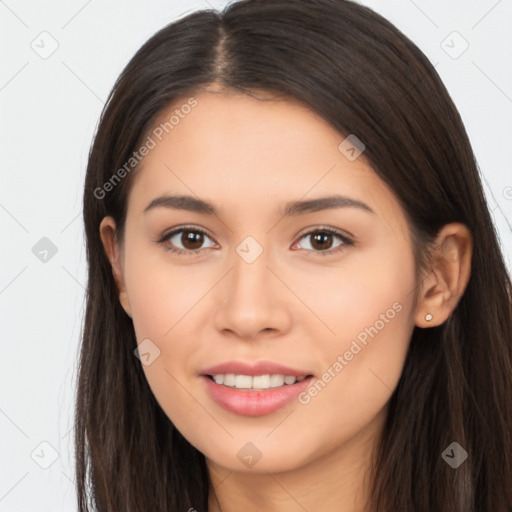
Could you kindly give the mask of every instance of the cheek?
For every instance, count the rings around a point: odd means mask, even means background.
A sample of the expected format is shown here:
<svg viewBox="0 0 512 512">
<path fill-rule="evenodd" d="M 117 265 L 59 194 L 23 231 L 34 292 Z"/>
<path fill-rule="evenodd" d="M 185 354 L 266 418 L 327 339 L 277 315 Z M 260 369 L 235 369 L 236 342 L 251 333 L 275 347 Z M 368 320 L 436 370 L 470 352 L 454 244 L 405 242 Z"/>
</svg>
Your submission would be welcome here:
<svg viewBox="0 0 512 512">
<path fill-rule="evenodd" d="M 126 282 L 136 338 L 139 344 L 146 339 L 151 340 L 151 363 L 141 366 L 155 398 L 167 415 L 181 432 L 192 432 L 205 422 L 204 411 L 192 397 L 190 393 L 190 376 L 194 370 L 191 364 L 204 336 L 199 335 L 198 313 L 205 303 L 201 299 L 211 286 L 206 284 L 210 281 L 215 282 L 202 272 L 189 272 L 172 265 L 161 255 L 155 258 L 154 252 L 142 251 L 140 247 L 133 250 L 126 262 L 125 268 Z"/>
<path fill-rule="evenodd" d="M 125 277 L 136 338 L 138 344 L 148 339 L 152 360 L 151 364 L 143 365 L 143 369 L 157 400 L 173 395 L 180 396 L 180 383 L 184 384 L 185 377 L 193 371 L 191 364 L 203 337 L 199 333 L 198 313 L 205 304 L 201 299 L 211 286 L 206 283 L 215 281 L 199 271 L 187 271 L 171 264 L 163 251 L 145 248 L 133 244 L 125 263 Z M 180 401 L 172 400 L 174 407 Z M 182 401 L 188 401 L 185 394 Z"/>
<path fill-rule="evenodd" d="M 163 249 L 133 247 L 132 251 L 125 265 L 125 278 L 133 320 L 138 341 L 144 338 L 154 339 L 155 344 L 166 338 L 172 338 L 175 332 L 182 332 L 188 323 L 189 317 L 194 315 L 194 309 L 200 305 L 201 298 L 208 290 L 210 281 L 215 282 L 214 275 L 209 278 L 200 268 L 180 267 L 172 263 Z"/>
<path fill-rule="evenodd" d="M 364 329 L 353 328 L 359 331 L 359 336 L 339 336 L 335 349 L 326 354 L 325 372 L 299 398 L 305 410 L 303 418 L 308 418 L 312 429 L 318 433 L 319 443 L 341 443 L 365 429 L 386 405 L 397 385 L 402 372 L 412 330 L 411 324 L 407 318 L 408 313 L 405 307 L 392 318 L 386 316 L 388 323 L 384 320 L 369 321 Z"/>
<path fill-rule="evenodd" d="M 353 429 L 358 428 L 385 405 L 396 386 L 401 374 L 414 324 L 413 300 L 415 287 L 415 264 L 411 249 L 405 244 L 381 244 L 378 250 L 368 251 L 347 259 L 337 273 L 328 268 L 325 280 L 320 275 L 313 293 L 306 295 L 311 299 L 308 304 L 329 327 L 331 332 L 319 339 L 317 321 L 316 338 L 320 340 L 314 350 L 321 364 L 322 375 L 316 389 L 310 388 L 303 401 L 312 407 L 311 416 L 316 421 L 324 421 L 327 416 L 333 416 L 350 430 L 348 423 L 353 422 Z M 314 339 L 314 329 L 309 334 Z M 340 407 L 328 407 L 338 403 Z M 307 293 L 304 287 L 301 293 Z"/>
<path fill-rule="evenodd" d="M 323 429 L 328 419 L 342 426 L 344 431 L 356 432 L 365 426 L 387 403 L 400 378 L 414 325 L 413 292 L 415 288 L 414 259 L 407 246 L 399 247 L 395 246 L 373 253 L 369 252 L 341 272 L 337 280 L 331 280 L 328 288 L 317 291 L 317 308 L 322 304 L 321 296 L 327 294 L 330 298 L 321 310 L 323 317 L 336 334 L 330 337 L 330 342 L 323 343 L 321 356 L 324 370 L 316 385 L 310 387 L 301 402 L 310 410 L 308 414 L 317 424 L 317 428 Z"/>
<path fill-rule="evenodd" d="M 405 332 L 408 332 L 412 322 L 411 309 L 415 288 L 415 264 L 412 252 L 406 241 L 391 244 L 384 241 L 375 244 L 372 249 L 349 252 L 336 266 L 317 266 L 313 271 L 309 268 L 301 268 L 293 274 L 283 268 L 280 273 L 285 275 L 288 283 L 293 283 L 293 290 L 307 305 L 317 318 L 314 331 L 310 331 L 310 339 L 319 339 L 319 333 L 326 342 L 321 344 L 327 348 L 332 347 L 342 350 L 347 342 L 358 337 L 363 341 L 370 336 L 368 329 L 375 334 L 374 325 L 379 332 L 379 338 L 393 337 L 394 330 L 399 330 L 402 324 L 406 324 Z M 313 327 L 313 321 L 307 320 L 308 329 Z M 304 318 L 300 317 L 297 322 L 304 323 Z M 314 315 L 308 315 L 312 320 Z"/>
</svg>

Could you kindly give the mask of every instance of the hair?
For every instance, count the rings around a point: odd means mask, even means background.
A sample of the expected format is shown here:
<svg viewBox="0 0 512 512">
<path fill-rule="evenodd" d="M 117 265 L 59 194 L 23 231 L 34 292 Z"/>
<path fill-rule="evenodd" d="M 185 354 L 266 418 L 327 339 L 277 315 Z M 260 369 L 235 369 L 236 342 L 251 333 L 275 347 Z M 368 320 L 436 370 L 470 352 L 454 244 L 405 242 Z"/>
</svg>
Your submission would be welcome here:
<svg viewBox="0 0 512 512">
<path fill-rule="evenodd" d="M 137 167 L 100 200 L 95 193 L 128 161 L 158 117 L 170 105 L 215 83 L 225 91 L 252 95 L 256 91 L 266 91 L 304 104 L 345 136 L 355 134 L 366 146 L 364 155 L 376 174 L 392 189 L 408 219 L 418 271 L 428 272 L 431 250 L 437 233 L 446 223 L 461 222 L 469 228 L 473 241 L 471 275 L 465 291 L 449 319 L 435 328 L 414 328 L 401 378 L 390 399 L 388 414 L 371 471 L 370 512 L 506 512 L 512 510 L 512 287 L 482 187 L 479 171 L 463 122 L 437 72 L 419 48 L 387 20 L 366 7 L 347 0 L 244 0 L 227 5 L 222 11 L 210 9 L 194 12 L 162 28 L 139 49 L 118 78 L 104 108 L 89 155 L 83 199 L 88 271 L 85 320 L 83 325 L 76 397 L 75 428 L 77 493 L 79 512 L 85 512 L 91 505 L 99 512 L 207 510 L 210 482 L 204 456 L 181 435 L 156 401 L 134 352 L 137 345 L 133 324 L 120 304 L 111 266 L 102 246 L 98 225 L 106 215 L 115 218 L 117 241 L 122 244 L 129 195 Z M 440 454 L 455 440 L 469 453 L 467 460 L 455 470 L 444 461 Z"/>
</svg>

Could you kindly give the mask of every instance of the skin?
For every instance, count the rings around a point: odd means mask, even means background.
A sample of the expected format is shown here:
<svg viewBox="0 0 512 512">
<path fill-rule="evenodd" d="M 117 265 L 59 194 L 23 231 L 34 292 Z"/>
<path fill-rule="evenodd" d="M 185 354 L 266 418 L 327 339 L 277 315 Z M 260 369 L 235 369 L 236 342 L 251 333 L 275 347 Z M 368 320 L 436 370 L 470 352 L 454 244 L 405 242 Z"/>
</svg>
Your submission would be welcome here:
<svg viewBox="0 0 512 512">
<path fill-rule="evenodd" d="M 428 328 L 443 323 L 451 314 L 463 292 L 470 275 L 471 237 L 464 224 L 448 224 L 439 232 L 432 267 L 418 284 L 415 279 L 415 264 L 406 217 L 391 191 L 362 156 L 351 162 L 337 149 L 344 137 L 317 115 L 293 100 L 260 101 L 250 96 L 209 90 L 195 96 L 198 104 L 144 159 L 129 197 L 123 246 L 115 244 L 115 221 L 107 216 L 99 229 L 119 290 L 121 304 L 133 322 L 138 343 L 149 337 L 161 353 L 144 371 L 149 384 L 164 411 L 189 442 L 205 455 L 213 487 L 208 508 L 212 511 L 286 511 L 313 510 L 350 512 L 363 511 L 368 490 L 364 480 L 387 412 L 387 404 L 399 380 L 414 326 Z M 308 371 L 319 378 L 347 351 L 358 334 L 374 324 L 397 302 L 402 307 L 307 405 L 295 400 L 276 412 L 258 417 L 241 416 L 224 410 L 207 395 L 198 376 L 202 369 L 228 360 L 255 361 L 265 359 Z M 286 218 L 280 213 L 284 202 L 315 198 L 335 192 L 365 202 L 374 213 L 351 207 L 329 209 Z M 160 207 L 144 213 L 145 206 L 164 193 L 192 195 L 215 204 L 217 216 Z M 352 236 L 355 244 L 324 256 L 310 231 L 327 226 Z M 209 234 L 191 245 L 181 233 L 159 245 L 158 240 L 173 228 L 193 225 Z M 248 235 L 255 239 L 264 252 L 249 264 L 235 250 Z M 245 466 L 236 455 L 249 442 L 253 443 L 263 456 L 253 467 Z M 164 249 L 173 244 L 182 249 L 201 248 L 194 256 L 177 255 Z M 328 234 L 326 249 L 339 247 L 343 241 Z M 189 98 L 182 99 L 163 113 L 155 126 Z M 434 315 L 430 323 L 424 319 L 427 313 Z"/>
</svg>

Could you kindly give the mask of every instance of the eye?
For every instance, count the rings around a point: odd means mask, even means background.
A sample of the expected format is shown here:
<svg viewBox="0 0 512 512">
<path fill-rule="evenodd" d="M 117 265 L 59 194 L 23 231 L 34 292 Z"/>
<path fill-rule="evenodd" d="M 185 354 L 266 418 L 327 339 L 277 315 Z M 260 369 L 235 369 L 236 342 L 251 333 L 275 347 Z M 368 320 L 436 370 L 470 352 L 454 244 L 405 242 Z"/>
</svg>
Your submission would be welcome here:
<svg viewBox="0 0 512 512">
<path fill-rule="evenodd" d="M 313 251 L 321 254 L 322 256 L 327 255 L 331 255 L 345 249 L 348 246 L 354 245 L 354 241 L 344 234 L 334 229 L 325 227 L 322 227 L 303 234 L 300 239 L 301 240 L 309 238 L 312 242 L 308 244 L 310 248 L 314 249 Z M 337 238 L 342 242 L 333 248 L 333 238 Z"/>
<path fill-rule="evenodd" d="M 199 253 L 204 242 L 205 237 L 211 239 L 204 230 L 190 226 L 186 227 L 181 227 L 166 234 L 157 242 L 163 245 L 165 249 L 174 253 L 182 255 L 192 256 Z M 176 247 L 176 244 L 182 244 L 182 247 Z M 214 242 L 213 247 L 217 246 Z"/>
<path fill-rule="evenodd" d="M 206 238 L 212 240 L 206 232 L 199 228 L 191 226 L 185 226 L 173 230 L 163 236 L 157 242 L 165 247 L 164 249 L 180 255 L 191 256 L 198 254 L 202 249 Z M 309 252 L 316 252 L 325 255 L 331 255 L 344 249 L 348 246 L 354 245 L 354 241 L 344 234 L 332 228 L 322 227 L 303 234 L 300 238 L 301 240 L 310 238 L 313 241 L 308 244 L 313 250 Z M 342 242 L 333 248 L 333 238 L 337 238 Z M 214 241 L 210 247 L 218 247 Z M 176 246 L 180 243 L 182 247 Z"/>
</svg>

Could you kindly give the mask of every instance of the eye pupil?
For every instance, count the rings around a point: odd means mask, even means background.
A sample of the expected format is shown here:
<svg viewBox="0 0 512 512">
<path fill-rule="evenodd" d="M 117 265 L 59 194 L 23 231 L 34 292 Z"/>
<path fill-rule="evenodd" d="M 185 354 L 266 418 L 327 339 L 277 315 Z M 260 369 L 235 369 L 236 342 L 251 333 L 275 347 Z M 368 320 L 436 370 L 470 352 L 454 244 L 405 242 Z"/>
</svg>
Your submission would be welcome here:
<svg viewBox="0 0 512 512">
<path fill-rule="evenodd" d="M 325 244 L 326 238 L 327 237 L 332 237 L 332 235 L 331 234 L 323 233 L 316 233 L 313 237 L 314 242 L 312 246 L 318 249 L 329 249 L 332 245 L 332 240 L 331 238 L 330 243 Z M 320 245 L 317 248 L 316 244 L 320 241 Z"/>
<path fill-rule="evenodd" d="M 203 238 L 204 238 L 203 234 L 199 232 L 188 230 L 183 230 L 182 241 L 185 248 L 192 250 L 201 248 L 204 242 Z M 193 244 L 192 247 L 186 245 L 189 243 Z"/>
</svg>

